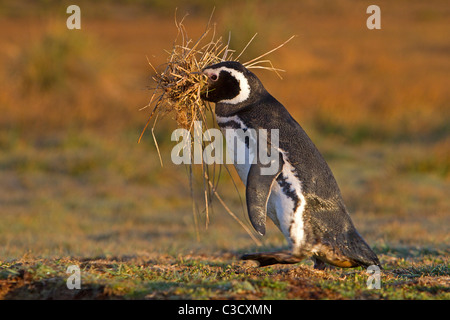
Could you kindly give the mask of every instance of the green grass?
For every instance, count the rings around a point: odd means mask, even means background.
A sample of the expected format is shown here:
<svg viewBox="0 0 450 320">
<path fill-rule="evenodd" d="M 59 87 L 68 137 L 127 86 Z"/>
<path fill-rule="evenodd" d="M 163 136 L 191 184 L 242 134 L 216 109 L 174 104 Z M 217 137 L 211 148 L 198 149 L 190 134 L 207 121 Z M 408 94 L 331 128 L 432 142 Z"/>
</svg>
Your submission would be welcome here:
<svg viewBox="0 0 450 320">
<path fill-rule="evenodd" d="M 450 296 L 448 257 L 434 257 L 430 260 L 418 260 L 408 267 L 397 267 L 403 262 L 390 259 L 381 274 L 381 289 L 368 289 L 366 285 L 368 275 L 361 269 L 350 270 L 334 269 L 323 271 L 314 271 L 309 264 L 303 263 L 297 266 L 276 266 L 264 268 L 256 268 L 251 262 L 242 262 L 231 256 L 186 256 L 152 255 L 124 258 L 104 258 L 82 259 L 67 258 L 53 259 L 32 259 L 24 258 L 16 261 L 0 263 L 0 282 L 2 286 L 2 297 L 8 299 L 73 299 L 239 299 L 439 299 L 448 300 Z M 69 276 L 66 272 L 69 265 L 76 265 L 80 268 L 81 280 L 81 289 L 67 289 L 66 282 Z"/>
</svg>

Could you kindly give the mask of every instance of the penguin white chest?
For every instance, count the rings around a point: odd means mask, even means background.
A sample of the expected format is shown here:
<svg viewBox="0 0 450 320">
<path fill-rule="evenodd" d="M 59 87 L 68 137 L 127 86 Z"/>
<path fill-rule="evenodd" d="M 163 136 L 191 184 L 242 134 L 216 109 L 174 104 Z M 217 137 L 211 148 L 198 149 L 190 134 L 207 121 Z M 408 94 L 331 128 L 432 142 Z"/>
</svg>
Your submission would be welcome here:
<svg viewBox="0 0 450 320">
<path fill-rule="evenodd" d="M 272 192 L 268 201 L 267 210 L 269 216 L 274 214 L 278 221 L 271 217 L 274 222 L 275 222 L 291 245 L 295 248 L 299 248 L 303 245 L 305 236 L 304 231 L 304 218 L 303 214 L 305 209 L 306 200 L 302 192 L 301 182 L 295 174 L 295 170 L 287 160 L 287 156 L 283 156 L 284 160 L 284 164 L 281 172 L 272 188 Z"/>
</svg>

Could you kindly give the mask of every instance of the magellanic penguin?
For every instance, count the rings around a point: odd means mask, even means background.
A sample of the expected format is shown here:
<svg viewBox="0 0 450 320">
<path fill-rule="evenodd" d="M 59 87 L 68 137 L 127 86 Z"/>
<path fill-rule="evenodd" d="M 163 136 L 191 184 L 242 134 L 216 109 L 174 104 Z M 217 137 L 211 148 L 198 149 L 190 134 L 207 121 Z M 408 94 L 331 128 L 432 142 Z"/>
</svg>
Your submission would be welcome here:
<svg viewBox="0 0 450 320">
<path fill-rule="evenodd" d="M 262 166 L 259 162 L 235 164 L 238 173 L 246 188 L 246 199 L 249 218 L 256 231 L 264 236 L 266 214 L 281 231 L 289 243 L 290 251 L 245 254 L 241 259 L 258 261 L 260 267 L 280 263 L 296 263 L 308 257 L 313 258 L 316 269 L 323 269 L 326 263 L 341 267 L 351 267 L 376 265 L 381 267 L 377 257 L 355 228 L 345 206 L 337 183 L 328 165 L 316 147 L 302 128 L 289 113 L 284 106 L 268 93 L 259 79 L 239 62 L 226 61 L 203 68 L 202 72 L 208 79 L 208 91 L 202 94 L 203 99 L 215 103 L 215 112 L 217 123 L 222 131 L 229 129 L 266 129 L 268 133 L 272 129 L 278 129 L 278 147 L 279 165 L 275 173 L 268 175 L 261 174 Z"/>
</svg>

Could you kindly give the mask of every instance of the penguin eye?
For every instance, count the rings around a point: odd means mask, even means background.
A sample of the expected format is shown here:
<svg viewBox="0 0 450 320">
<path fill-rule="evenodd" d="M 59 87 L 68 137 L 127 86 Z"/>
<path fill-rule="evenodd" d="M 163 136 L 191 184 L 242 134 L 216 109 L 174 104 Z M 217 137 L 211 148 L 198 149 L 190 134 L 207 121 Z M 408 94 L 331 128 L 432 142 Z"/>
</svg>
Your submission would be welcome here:
<svg viewBox="0 0 450 320">
<path fill-rule="evenodd" d="M 217 81 L 218 80 L 218 76 L 216 74 L 212 74 L 211 73 L 210 78 L 212 81 Z"/>
</svg>

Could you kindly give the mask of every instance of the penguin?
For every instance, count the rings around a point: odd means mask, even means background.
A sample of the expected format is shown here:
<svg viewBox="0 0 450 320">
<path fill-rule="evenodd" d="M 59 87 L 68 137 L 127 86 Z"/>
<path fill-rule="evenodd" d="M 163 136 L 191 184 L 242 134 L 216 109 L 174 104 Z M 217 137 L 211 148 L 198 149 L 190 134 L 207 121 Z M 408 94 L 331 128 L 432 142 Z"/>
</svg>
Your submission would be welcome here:
<svg viewBox="0 0 450 320">
<path fill-rule="evenodd" d="M 307 258 L 313 258 L 315 269 L 323 269 L 328 265 L 347 268 L 361 266 L 366 267 L 372 265 L 381 266 L 378 258 L 356 229 L 344 204 L 340 190 L 331 170 L 322 155 L 303 129 L 283 105 L 268 92 L 256 75 L 236 61 L 224 61 L 204 68 L 201 72 L 207 79 L 207 90 L 200 95 L 202 99 L 215 103 L 215 115 L 218 126 L 224 132 L 229 129 L 254 130 L 265 129 L 269 132 L 275 128 L 278 135 L 278 146 L 271 148 L 271 152 L 276 152 L 278 167 L 270 174 L 262 174 L 265 165 L 248 157 L 244 163 L 234 163 L 237 173 L 246 187 L 246 198 L 247 210 L 251 224 L 260 235 L 265 235 L 267 215 L 283 234 L 289 245 L 289 250 L 276 252 L 266 252 L 246 254 L 240 259 L 257 261 L 260 267 L 276 264 L 290 264 L 297 263 Z"/>
</svg>

